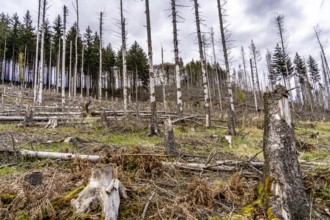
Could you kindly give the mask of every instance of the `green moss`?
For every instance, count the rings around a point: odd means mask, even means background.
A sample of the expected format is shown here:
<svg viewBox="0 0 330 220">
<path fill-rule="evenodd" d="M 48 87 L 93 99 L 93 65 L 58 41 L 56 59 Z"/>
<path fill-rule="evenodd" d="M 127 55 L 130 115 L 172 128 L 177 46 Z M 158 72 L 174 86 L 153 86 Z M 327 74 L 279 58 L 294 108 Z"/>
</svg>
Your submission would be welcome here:
<svg viewBox="0 0 330 220">
<path fill-rule="evenodd" d="M 64 197 L 57 200 L 51 202 L 51 203 L 55 210 L 59 211 L 68 206 L 70 206 L 70 201 L 73 199 L 77 198 L 79 193 L 85 188 L 85 186 L 81 186 L 75 189 L 70 192 L 67 193 Z"/>
</svg>

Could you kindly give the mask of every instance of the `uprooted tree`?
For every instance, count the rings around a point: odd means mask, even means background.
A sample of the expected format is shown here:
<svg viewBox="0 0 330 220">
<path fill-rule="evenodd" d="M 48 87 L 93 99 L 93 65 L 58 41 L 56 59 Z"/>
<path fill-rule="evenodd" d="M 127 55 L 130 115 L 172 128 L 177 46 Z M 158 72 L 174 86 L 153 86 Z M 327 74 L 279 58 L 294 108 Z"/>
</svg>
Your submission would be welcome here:
<svg viewBox="0 0 330 220">
<path fill-rule="evenodd" d="M 265 102 L 264 106 L 265 112 L 264 143 L 263 146 L 265 162 L 264 169 L 266 191 L 267 191 L 267 210 L 268 219 L 309 219 L 310 211 L 310 205 L 305 192 L 302 180 L 302 176 L 297 156 L 294 128 L 293 128 L 288 98 L 289 94 L 284 86 L 278 85 L 273 92 L 267 92 L 264 97 Z"/>
</svg>

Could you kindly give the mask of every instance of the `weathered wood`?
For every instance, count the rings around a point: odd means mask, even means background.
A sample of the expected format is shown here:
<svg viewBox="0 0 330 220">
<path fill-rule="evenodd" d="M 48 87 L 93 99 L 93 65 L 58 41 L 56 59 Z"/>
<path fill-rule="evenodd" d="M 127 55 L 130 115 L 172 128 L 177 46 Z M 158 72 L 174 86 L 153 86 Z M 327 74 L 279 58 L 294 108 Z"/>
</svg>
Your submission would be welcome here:
<svg viewBox="0 0 330 220">
<path fill-rule="evenodd" d="M 102 210 L 105 220 L 116 220 L 118 217 L 120 202 L 120 198 L 127 198 L 126 191 L 122 186 L 119 180 L 115 178 L 114 169 L 111 165 L 101 165 L 92 170 L 92 174 L 88 185 L 81 193 L 80 191 L 78 198 L 71 201 L 72 206 L 75 208 L 75 213 L 78 215 L 92 211 L 100 205 L 102 206 Z"/>
<path fill-rule="evenodd" d="M 91 162 L 95 162 L 99 160 L 100 158 L 100 156 L 94 155 L 83 155 L 67 153 L 50 152 L 36 151 L 25 150 L 21 150 L 20 153 L 23 156 L 31 157 L 44 158 L 62 159 L 65 160 L 72 160 L 76 158 L 78 158 L 91 161 Z"/>
<path fill-rule="evenodd" d="M 275 87 L 275 91 L 266 93 L 264 97 L 265 103 L 265 117 L 264 140 L 263 148 L 264 152 L 265 163 L 264 167 L 265 183 L 267 194 L 267 205 L 269 218 L 277 218 L 285 220 L 294 219 L 301 219 L 299 220 L 309 219 L 310 211 L 310 206 L 303 185 L 301 171 L 297 157 L 297 153 L 295 143 L 295 135 L 290 112 L 288 97 L 289 95 L 285 87 L 279 85 Z"/>
<path fill-rule="evenodd" d="M 171 119 L 167 119 L 164 121 L 165 133 L 164 131 L 165 150 L 167 155 L 171 155 L 176 157 L 178 154 L 176 148 L 175 138 L 172 124 Z"/>
</svg>

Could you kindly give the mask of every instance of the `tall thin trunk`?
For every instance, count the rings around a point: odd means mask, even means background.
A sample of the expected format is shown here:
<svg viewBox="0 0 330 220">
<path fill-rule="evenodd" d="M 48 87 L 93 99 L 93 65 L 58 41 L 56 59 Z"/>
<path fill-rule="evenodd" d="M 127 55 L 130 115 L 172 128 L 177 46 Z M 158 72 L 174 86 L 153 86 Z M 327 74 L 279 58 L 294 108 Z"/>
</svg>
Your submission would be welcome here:
<svg viewBox="0 0 330 220">
<path fill-rule="evenodd" d="M 62 56 L 62 69 L 61 86 L 61 90 L 62 102 L 64 105 L 65 101 L 65 77 L 66 67 L 65 63 L 66 55 L 66 26 L 67 12 L 67 8 L 68 7 L 64 6 L 63 11 L 63 39 Z"/>
<path fill-rule="evenodd" d="M 224 57 L 226 74 L 227 80 L 228 96 L 228 125 L 230 133 L 232 136 L 236 136 L 236 133 L 235 128 L 236 124 L 234 108 L 234 104 L 232 86 L 230 74 L 228 51 L 226 38 L 224 25 L 223 14 L 223 9 L 220 0 L 217 0 L 220 26 L 221 39 Z"/>
<path fill-rule="evenodd" d="M 41 37 L 40 60 L 40 66 L 39 75 L 40 73 L 39 86 L 38 103 L 42 103 L 43 101 L 43 93 L 44 75 L 44 63 L 45 59 L 44 52 L 45 34 L 45 24 L 46 12 L 47 0 L 43 0 L 43 8 L 42 25 L 42 33 Z"/>
<path fill-rule="evenodd" d="M 69 68 L 68 83 L 68 97 L 71 98 L 72 86 L 72 41 L 70 41 L 69 57 Z"/>
<path fill-rule="evenodd" d="M 221 85 L 219 79 L 219 74 L 217 66 L 217 60 L 215 47 L 214 36 L 214 31 L 212 27 L 211 29 L 211 40 L 213 53 L 214 65 L 216 76 L 216 81 L 218 93 L 219 99 L 219 106 L 221 111 L 223 110 L 222 103 L 221 89 Z"/>
<path fill-rule="evenodd" d="M 39 31 L 40 27 L 41 7 L 41 0 L 39 0 L 38 11 L 38 18 L 36 34 L 37 35 L 36 46 L 35 66 L 34 73 L 34 81 L 33 85 L 34 91 L 34 102 L 38 101 L 37 100 L 37 87 L 38 73 L 39 55 L 39 45 L 40 35 Z"/>
<path fill-rule="evenodd" d="M 3 57 L 2 68 L 2 85 L 4 85 L 5 76 L 6 70 L 6 54 L 7 40 L 7 36 L 5 36 L 5 41 L 3 53 Z"/>
<path fill-rule="evenodd" d="M 159 132 L 157 120 L 157 107 L 155 93 L 155 80 L 153 62 L 152 44 L 151 29 L 150 15 L 149 4 L 149 0 L 145 0 L 146 14 L 147 33 L 148 45 L 148 58 L 149 70 L 150 96 L 151 112 L 151 116 L 149 130 L 149 136 L 159 135 Z"/>
<path fill-rule="evenodd" d="M 175 68 L 176 84 L 177 104 L 177 115 L 180 117 L 184 116 L 183 115 L 183 105 L 182 100 L 181 81 L 181 70 L 179 62 L 180 62 L 179 57 L 178 37 L 177 20 L 176 0 L 171 0 L 172 15 L 173 35 L 174 52 L 175 62 Z"/>
<path fill-rule="evenodd" d="M 208 85 L 208 81 L 206 71 L 206 64 L 204 55 L 203 50 L 203 45 L 201 31 L 200 25 L 199 8 L 198 0 L 194 0 L 195 18 L 197 33 L 199 49 L 199 54 L 201 63 L 202 75 L 202 79 L 204 95 L 204 99 L 205 103 L 204 105 L 205 109 L 206 121 L 205 125 L 207 128 L 211 126 L 211 116 L 210 101 Z"/>
<path fill-rule="evenodd" d="M 325 110 L 328 110 L 329 106 L 329 93 L 330 95 L 329 86 L 329 80 L 326 69 L 325 58 L 324 59 L 323 54 L 321 51 L 321 54 L 322 68 L 323 77 L 325 90 L 325 94 L 324 99 L 325 99 L 324 106 Z"/>
<path fill-rule="evenodd" d="M 252 59 L 250 59 L 251 74 L 252 82 L 252 86 L 254 98 L 256 111 L 258 111 L 258 104 L 256 92 L 255 86 L 254 75 L 253 66 Z"/>
<path fill-rule="evenodd" d="M 48 82 L 48 88 L 49 92 L 51 90 L 52 74 L 52 43 L 50 43 L 50 47 L 49 58 L 49 67 Z"/>
<path fill-rule="evenodd" d="M 103 12 L 100 12 L 100 37 L 99 54 L 99 66 L 98 83 L 98 99 L 101 100 L 102 100 L 102 46 L 103 30 Z"/>
<path fill-rule="evenodd" d="M 60 77 L 60 67 L 61 51 L 61 40 L 59 37 L 59 44 L 57 58 L 57 62 L 56 77 L 56 91 L 57 95 L 59 93 L 59 89 L 60 85 L 59 86 L 60 79 L 59 81 Z"/>
<path fill-rule="evenodd" d="M 124 111 L 126 115 L 127 109 L 127 98 L 128 100 L 127 93 L 127 89 L 128 85 L 127 80 L 127 63 L 126 59 L 127 55 L 126 42 L 126 19 L 124 18 L 123 11 L 123 2 L 124 1 L 120 0 L 120 4 L 121 22 L 121 29 L 122 47 L 122 57 L 123 81 L 123 91 L 124 107 Z"/>
<path fill-rule="evenodd" d="M 24 89 L 26 85 L 25 82 L 26 74 L 25 76 L 26 71 L 26 67 L 27 53 L 27 46 L 25 43 L 24 50 L 24 54 L 23 69 L 23 80 L 22 82 Z"/>
<path fill-rule="evenodd" d="M 84 68 L 84 56 L 85 48 L 85 44 L 83 44 L 82 46 L 82 50 L 81 65 L 81 70 L 80 77 L 81 75 L 80 82 L 80 94 L 81 92 L 80 96 L 82 99 L 83 95 L 83 84 Z"/>
<path fill-rule="evenodd" d="M 161 49 L 161 54 L 162 64 L 161 68 L 162 74 L 162 92 L 163 100 L 164 112 L 166 116 L 167 107 L 166 96 L 166 81 L 165 77 L 164 62 L 164 55 L 163 46 Z"/>
<path fill-rule="evenodd" d="M 75 45 L 75 60 L 74 69 L 73 86 L 73 96 L 76 97 L 77 87 L 77 83 L 78 65 L 78 45 L 79 27 L 79 2 L 80 1 L 76 0 L 76 13 L 77 19 L 76 28 Z"/>
<path fill-rule="evenodd" d="M 319 44 L 321 51 L 321 52 L 323 56 L 325 66 L 328 73 L 329 74 L 330 74 L 330 70 L 327 59 L 325 53 L 323 45 L 320 39 L 319 33 L 320 31 L 319 32 L 315 26 L 314 28 L 315 34 L 317 38 L 317 40 Z"/>
</svg>

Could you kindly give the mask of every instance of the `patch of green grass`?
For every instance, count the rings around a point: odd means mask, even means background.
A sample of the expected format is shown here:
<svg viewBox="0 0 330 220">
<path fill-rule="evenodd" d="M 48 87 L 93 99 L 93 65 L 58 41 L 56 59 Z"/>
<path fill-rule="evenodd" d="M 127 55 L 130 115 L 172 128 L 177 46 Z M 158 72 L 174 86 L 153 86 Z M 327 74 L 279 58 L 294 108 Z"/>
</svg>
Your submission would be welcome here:
<svg viewBox="0 0 330 220">
<path fill-rule="evenodd" d="M 10 175 L 8 174 L 13 174 L 19 171 L 14 167 L 2 167 L 4 168 L 0 168 L 0 177 L 3 176 Z"/>
</svg>

